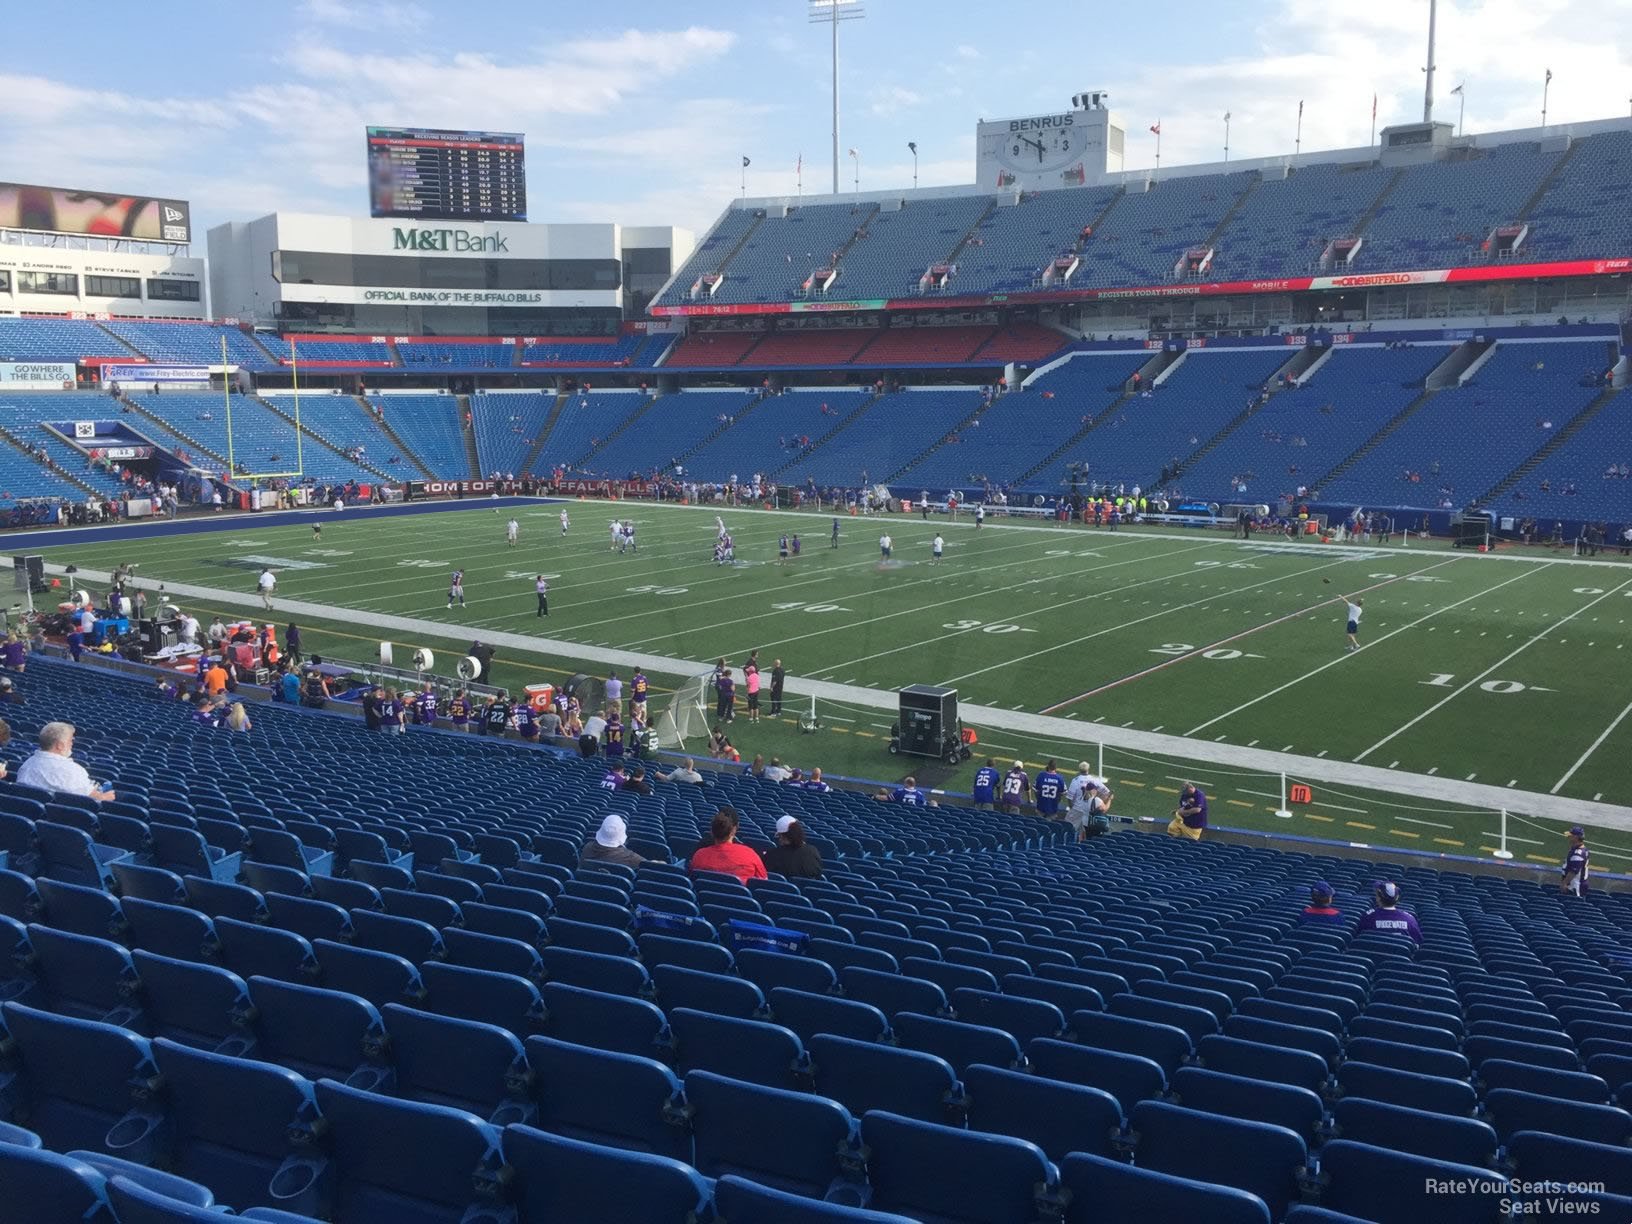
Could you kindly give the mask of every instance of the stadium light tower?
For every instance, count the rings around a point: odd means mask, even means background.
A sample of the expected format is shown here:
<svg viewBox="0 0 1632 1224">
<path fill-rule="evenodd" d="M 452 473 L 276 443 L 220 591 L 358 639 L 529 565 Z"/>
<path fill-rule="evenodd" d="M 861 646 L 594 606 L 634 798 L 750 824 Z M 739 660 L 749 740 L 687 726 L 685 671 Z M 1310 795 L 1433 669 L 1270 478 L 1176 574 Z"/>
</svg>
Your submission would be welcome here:
<svg viewBox="0 0 1632 1224">
<path fill-rule="evenodd" d="M 832 97 L 832 178 L 834 195 L 840 191 L 839 61 L 839 22 L 862 19 L 866 14 L 860 0 L 807 0 L 809 21 L 813 24 L 829 24 L 831 32 Z"/>
</svg>

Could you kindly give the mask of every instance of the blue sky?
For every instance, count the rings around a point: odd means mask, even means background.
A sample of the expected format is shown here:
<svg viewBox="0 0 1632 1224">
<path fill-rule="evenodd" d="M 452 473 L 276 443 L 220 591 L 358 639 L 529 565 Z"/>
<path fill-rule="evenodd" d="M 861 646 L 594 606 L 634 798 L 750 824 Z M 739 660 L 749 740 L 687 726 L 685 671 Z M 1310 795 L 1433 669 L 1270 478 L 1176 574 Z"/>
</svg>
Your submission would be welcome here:
<svg viewBox="0 0 1632 1224">
<path fill-rule="evenodd" d="M 527 136 L 530 219 L 684 225 L 702 232 L 738 190 L 740 157 L 750 156 L 749 194 L 791 193 L 800 153 L 807 195 L 830 186 L 828 35 L 807 22 L 805 2 L 662 4 L 651 2 L 296 0 L 257 5 L 81 0 L 70 7 L 16 5 L 6 14 L 9 53 L 0 67 L 0 179 L 177 196 L 194 201 L 195 228 L 281 209 L 359 214 L 366 210 L 363 127 L 374 124 L 522 130 Z M 972 182 L 976 119 L 1058 111 L 1080 89 L 1107 88 L 1129 124 L 1129 168 L 1149 164 L 1155 148 L 1147 126 L 1162 120 L 1164 165 L 1219 159 L 1225 111 L 1232 112 L 1231 158 L 1289 151 L 1299 99 L 1305 100 L 1304 149 L 1365 144 L 1375 91 L 1380 125 L 1420 118 L 1427 0 L 1376 0 L 1335 9 L 1298 0 L 1104 5 L 1081 0 L 866 0 L 866 19 L 842 27 L 842 147 L 859 149 L 863 190 L 910 184 L 909 140 L 918 142 L 922 185 Z M 1470 132 L 1538 124 L 1544 68 L 1553 68 L 1550 122 L 1627 115 L 1632 91 L 1632 0 L 1445 0 L 1439 5 L 1438 118 L 1457 119 L 1452 87 L 1465 80 Z"/>
</svg>

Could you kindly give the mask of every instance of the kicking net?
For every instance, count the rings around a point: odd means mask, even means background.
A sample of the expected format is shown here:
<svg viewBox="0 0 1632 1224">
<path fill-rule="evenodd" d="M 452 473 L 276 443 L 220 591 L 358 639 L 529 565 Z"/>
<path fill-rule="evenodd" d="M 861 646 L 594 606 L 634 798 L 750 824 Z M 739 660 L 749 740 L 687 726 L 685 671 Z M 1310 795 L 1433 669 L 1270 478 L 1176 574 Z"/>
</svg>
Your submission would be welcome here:
<svg viewBox="0 0 1632 1224">
<path fill-rule="evenodd" d="M 713 692 L 713 673 L 706 673 L 687 680 L 676 692 L 668 707 L 659 717 L 654 727 L 659 747 L 685 749 L 687 739 L 706 739 L 710 730 L 709 717 Z"/>
</svg>

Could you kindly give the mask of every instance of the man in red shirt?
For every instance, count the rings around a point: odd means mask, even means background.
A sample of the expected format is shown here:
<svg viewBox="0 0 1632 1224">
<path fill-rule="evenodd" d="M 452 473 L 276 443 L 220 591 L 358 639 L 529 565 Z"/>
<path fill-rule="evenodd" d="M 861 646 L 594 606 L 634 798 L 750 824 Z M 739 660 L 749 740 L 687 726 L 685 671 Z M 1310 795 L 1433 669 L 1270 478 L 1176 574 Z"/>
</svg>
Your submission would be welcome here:
<svg viewBox="0 0 1632 1224">
<path fill-rule="evenodd" d="M 736 840 L 738 816 L 734 809 L 723 806 L 712 819 L 710 832 L 712 840 L 696 849 L 690 861 L 690 871 L 711 871 L 733 875 L 745 884 L 752 878 L 767 879 L 767 871 L 759 854 Z"/>
</svg>

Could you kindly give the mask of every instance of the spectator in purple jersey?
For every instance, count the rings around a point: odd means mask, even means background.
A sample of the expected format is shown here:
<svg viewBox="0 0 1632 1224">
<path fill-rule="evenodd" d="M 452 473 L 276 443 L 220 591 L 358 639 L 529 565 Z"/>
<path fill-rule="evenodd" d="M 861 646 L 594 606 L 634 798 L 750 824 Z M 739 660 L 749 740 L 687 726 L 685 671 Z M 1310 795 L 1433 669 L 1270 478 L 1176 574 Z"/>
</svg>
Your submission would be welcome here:
<svg viewBox="0 0 1632 1224">
<path fill-rule="evenodd" d="M 1374 907 L 1366 912 L 1359 921 L 1356 932 L 1374 931 L 1407 935 L 1418 946 L 1422 941 L 1422 933 L 1414 915 L 1397 908 L 1400 895 L 1399 885 L 1389 881 L 1379 881 L 1374 888 Z"/>
<path fill-rule="evenodd" d="M 1343 921 L 1341 911 L 1333 905 L 1334 891 L 1331 885 L 1324 881 L 1318 881 L 1310 887 L 1310 904 L 1301 911 L 1300 920 L 1301 924 L 1324 925 L 1341 925 Z"/>
<path fill-rule="evenodd" d="M 735 685 L 730 668 L 723 668 L 717 680 L 717 721 L 729 722 L 734 721 Z"/>
<path fill-rule="evenodd" d="M 0 643 L 0 665 L 10 670 L 23 671 L 26 666 L 26 648 L 24 642 L 14 633 L 8 633 L 3 643 Z"/>
<path fill-rule="evenodd" d="M 537 712 L 529 701 L 524 700 L 516 704 L 513 716 L 514 724 L 518 734 L 525 741 L 536 742 L 539 734 L 539 726 Z"/>
<path fill-rule="evenodd" d="M 430 682 L 425 682 L 415 705 L 415 721 L 418 726 L 434 726 L 438 712 L 439 703 L 438 696 Z"/>
<path fill-rule="evenodd" d="M 1181 791 L 1180 806 L 1176 809 L 1167 829 L 1168 835 L 1198 841 L 1207 827 L 1208 799 L 1204 792 L 1193 783 L 1186 783 Z"/>
<path fill-rule="evenodd" d="M 1569 848 L 1562 870 L 1562 892 L 1582 897 L 1587 893 L 1588 885 L 1590 853 L 1585 844 L 1585 835 L 1583 826 L 1574 826 L 1568 830 Z"/>
</svg>

